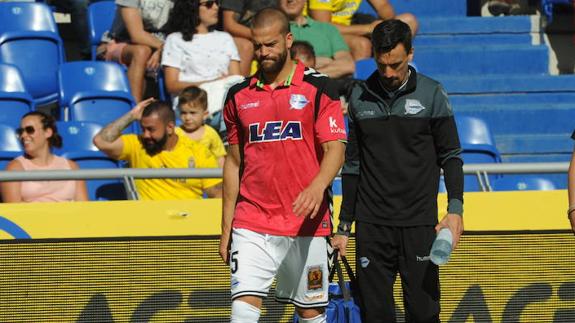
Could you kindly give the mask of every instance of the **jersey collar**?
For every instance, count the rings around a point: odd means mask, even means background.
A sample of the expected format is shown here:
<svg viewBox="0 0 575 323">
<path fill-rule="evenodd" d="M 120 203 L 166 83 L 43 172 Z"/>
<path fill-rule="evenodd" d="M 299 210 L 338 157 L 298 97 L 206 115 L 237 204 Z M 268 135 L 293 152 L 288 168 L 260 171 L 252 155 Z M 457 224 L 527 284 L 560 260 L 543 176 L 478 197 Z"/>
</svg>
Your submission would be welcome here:
<svg viewBox="0 0 575 323">
<path fill-rule="evenodd" d="M 299 86 L 303 81 L 305 67 L 300 61 L 295 61 L 296 63 L 290 74 L 284 83 L 279 87 L 288 87 L 292 85 Z M 263 81 L 262 73 L 259 69 L 253 76 L 250 81 L 250 87 L 256 87 L 261 89 L 265 89 L 265 84 Z"/>
</svg>

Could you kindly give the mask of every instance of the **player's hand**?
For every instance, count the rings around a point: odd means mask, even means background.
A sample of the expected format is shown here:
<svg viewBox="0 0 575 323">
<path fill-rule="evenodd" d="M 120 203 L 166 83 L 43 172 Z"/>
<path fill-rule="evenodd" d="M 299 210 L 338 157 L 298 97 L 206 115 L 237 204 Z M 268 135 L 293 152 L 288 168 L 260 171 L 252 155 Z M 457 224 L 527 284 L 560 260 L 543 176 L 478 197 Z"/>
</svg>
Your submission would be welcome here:
<svg viewBox="0 0 575 323">
<path fill-rule="evenodd" d="M 464 229 L 463 220 L 462 216 L 455 214 L 447 214 L 435 227 L 436 232 L 445 227 L 449 228 L 452 233 L 453 239 L 453 251 L 457 246 Z"/>
<path fill-rule="evenodd" d="M 152 103 L 152 102 L 156 101 L 156 99 L 152 97 L 153 98 L 149 98 L 138 103 L 131 111 L 131 113 L 134 119 L 139 120 L 141 119 L 142 113 L 145 107 Z"/>
<path fill-rule="evenodd" d="M 295 200 L 292 205 L 292 211 L 298 216 L 308 216 L 312 219 L 316 216 L 318 212 L 324 197 L 325 188 L 320 185 L 316 184 L 313 182 L 300 193 Z"/>
<path fill-rule="evenodd" d="M 229 234 L 222 234 L 220 238 L 219 252 L 220 256 L 226 265 L 230 264 L 229 263 L 229 253 L 231 240 Z"/>
<path fill-rule="evenodd" d="M 339 235 L 337 234 L 332 237 L 331 241 L 331 245 L 333 248 L 338 250 L 338 251 L 341 256 L 346 256 L 346 250 L 349 238 L 350 237 L 348 237 L 344 235 Z"/>
</svg>

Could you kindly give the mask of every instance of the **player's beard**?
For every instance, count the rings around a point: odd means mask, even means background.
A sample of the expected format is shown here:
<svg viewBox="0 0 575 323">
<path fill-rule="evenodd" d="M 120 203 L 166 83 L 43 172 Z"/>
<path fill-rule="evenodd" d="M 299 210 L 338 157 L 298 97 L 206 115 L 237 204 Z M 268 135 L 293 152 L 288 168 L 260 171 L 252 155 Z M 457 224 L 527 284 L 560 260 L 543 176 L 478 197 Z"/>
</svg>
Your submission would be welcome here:
<svg viewBox="0 0 575 323">
<path fill-rule="evenodd" d="M 268 59 L 260 61 L 260 66 L 264 73 L 273 74 L 279 73 L 283 67 L 286 61 L 287 57 L 287 50 L 285 50 L 276 58 Z M 273 63 L 267 64 L 265 64 L 265 61 L 270 61 L 268 60 L 273 60 Z"/>
<path fill-rule="evenodd" d="M 163 150 L 168 139 L 168 135 L 166 132 L 163 137 L 158 140 L 152 138 L 150 139 L 146 139 L 140 138 L 142 144 L 144 148 L 148 155 L 153 156 L 159 153 Z"/>
</svg>

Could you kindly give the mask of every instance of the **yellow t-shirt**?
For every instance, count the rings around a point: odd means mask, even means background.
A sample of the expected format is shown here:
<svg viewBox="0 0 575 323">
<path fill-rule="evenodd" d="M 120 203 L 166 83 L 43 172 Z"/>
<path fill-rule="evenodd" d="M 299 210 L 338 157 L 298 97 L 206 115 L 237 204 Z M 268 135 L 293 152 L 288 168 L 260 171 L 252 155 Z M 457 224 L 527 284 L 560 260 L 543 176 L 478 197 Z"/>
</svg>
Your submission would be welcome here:
<svg viewBox="0 0 575 323">
<path fill-rule="evenodd" d="M 212 127 L 208 125 L 204 125 L 205 129 L 202 138 L 198 142 L 207 147 L 212 154 L 217 158 L 226 156 L 226 151 L 223 143 L 219 135 Z"/>
<path fill-rule="evenodd" d="M 178 129 L 175 130 L 178 137 L 178 141 L 175 147 L 170 151 L 163 151 L 153 156 L 148 155 L 142 145 L 137 135 L 130 134 L 121 136 L 123 143 L 123 150 L 119 159 L 124 160 L 129 162 L 132 168 L 217 168 L 218 166 L 216 159 L 212 153 L 205 147 L 201 144 L 190 139 Z M 172 179 L 142 179 L 136 180 L 136 185 L 140 199 L 145 200 L 165 200 L 196 199 L 201 198 L 204 189 L 211 187 L 220 183 L 222 179 L 174 178 Z"/>
<path fill-rule="evenodd" d="M 332 15 L 332 23 L 335 23 L 348 26 L 351 25 L 351 20 L 353 15 L 358 9 L 362 0 L 309 0 L 309 10 L 326 10 L 331 11 Z"/>
</svg>

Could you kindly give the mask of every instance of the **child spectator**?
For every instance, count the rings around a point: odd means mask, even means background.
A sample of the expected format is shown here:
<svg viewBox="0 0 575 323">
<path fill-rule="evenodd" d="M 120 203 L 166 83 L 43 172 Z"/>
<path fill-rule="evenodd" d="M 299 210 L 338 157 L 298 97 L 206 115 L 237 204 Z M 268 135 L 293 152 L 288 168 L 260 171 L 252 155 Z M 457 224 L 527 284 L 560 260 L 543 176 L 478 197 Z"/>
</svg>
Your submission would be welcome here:
<svg viewBox="0 0 575 323">
<path fill-rule="evenodd" d="M 290 54 L 293 59 L 296 59 L 303 63 L 306 67 L 311 68 L 315 68 L 316 63 L 316 59 L 315 54 L 313 47 L 309 42 L 305 41 L 294 41 L 290 50 Z"/>
<path fill-rule="evenodd" d="M 214 155 L 217 159 L 219 167 L 223 168 L 226 153 L 224 145 L 217 132 L 210 126 L 205 124 L 205 120 L 208 116 L 208 96 L 206 91 L 196 86 L 190 86 L 182 91 L 178 97 L 178 108 L 182 124 L 179 126 L 189 138 L 206 146 Z"/>
</svg>

